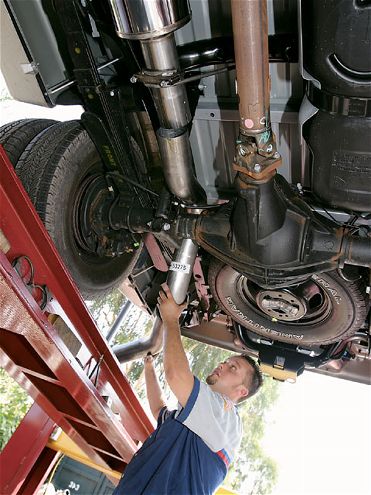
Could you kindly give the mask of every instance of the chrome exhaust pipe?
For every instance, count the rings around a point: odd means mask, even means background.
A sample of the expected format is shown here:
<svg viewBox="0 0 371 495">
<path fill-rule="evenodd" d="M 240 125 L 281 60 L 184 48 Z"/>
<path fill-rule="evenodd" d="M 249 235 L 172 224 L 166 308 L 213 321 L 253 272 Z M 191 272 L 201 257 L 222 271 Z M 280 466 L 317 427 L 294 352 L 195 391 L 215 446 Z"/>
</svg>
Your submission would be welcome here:
<svg viewBox="0 0 371 495">
<path fill-rule="evenodd" d="M 176 255 L 175 260 L 171 264 L 167 282 L 175 301 L 179 304 L 183 303 L 186 299 L 190 280 L 192 276 L 194 263 L 197 255 L 198 245 L 193 241 L 189 239 L 184 239 Z M 135 341 L 115 346 L 112 349 L 120 363 L 126 362 L 142 358 L 150 352 L 154 355 L 158 354 L 162 350 L 163 344 L 163 324 L 156 308 L 154 321 L 151 335 L 145 339 L 139 339 Z"/>
<path fill-rule="evenodd" d="M 191 18 L 191 13 L 188 0 L 109 0 L 110 2 L 115 22 L 117 34 L 123 38 L 139 40 L 148 39 L 165 35 L 173 32 L 187 23 Z"/>
<path fill-rule="evenodd" d="M 179 60 L 174 36 L 174 32 L 188 22 L 192 18 L 188 0 L 110 0 L 117 33 L 120 37 L 140 41 L 145 63 L 145 68 L 141 74 L 143 83 L 150 88 L 159 118 L 161 128 L 159 134 L 159 145 L 164 164 L 165 176 L 169 189 L 176 197 L 188 204 L 206 204 L 206 194 L 194 175 L 192 155 L 187 127 L 191 120 L 188 98 L 184 84 L 173 85 L 166 80 L 169 76 L 176 76 L 180 69 Z M 166 134 L 166 130 L 176 131 L 174 137 L 171 133 Z"/>
<path fill-rule="evenodd" d="M 204 205 L 207 199 L 206 194 L 194 175 L 192 154 L 187 127 L 191 120 L 187 94 L 184 84 L 173 85 L 165 80 L 170 76 L 176 76 L 180 69 L 175 40 L 173 33 L 191 19 L 191 13 L 188 0 L 109 0 L 119 37 L 140 41 L 146 67 L 141 74 L 143 83 L 150 87 L 160 122 L 161 127 L 157 134 L 160 150 L 164 165 L 164 175 L 170 191 L 183 202 L 189 205 Z M 171 265 L 168 277 L 168 284 L 175 300 L 180 305 L 186 298 L 198 247 L 191 239 L 185 239 L 175 256 L 175 260 Z M 114 351 L 120 362 L 137 359 L 150 352 L 155 355 L 162 349 L 162 322 L 159 316 L 156 316 L 151 337 L 116 347 Z"/>
<path fill-rule="evenodd" d="M 160 150 L 163 160 L 164 174 L 169 190 L 184 203 L 188 205 L 196 204 L 199 205 L 205 205 L 207 198 L 205 192 L 195 177 L 193 169 L 193 158 L 187 129 L 172 130 L 160 128 L 157 133 L 157 138 Z"/>
<path fill-rule="evenodd" d="M 191 16 L 188 0 L 109 0 L 112 10 L 118 36 L 128 40 L 140 40 L 146 67 L 146 73 L 166 76 L 169 73 L 176 73 L 179 69 L 179 63 L 174 35 L 173 33 L 189 21 Z M 175 129 L 187 126 L 191 119 L 187 95 L 183 85 L 163 88 L 151 87 L 151 91 L 162 127 Z"/>
<path fill-rule="evenodd" d="M 182 304 L 186 299 L 189 285 L 192 275 L 195 261 L 198 249 L 198 245 L 191 239 L 184 239 L 179 249 L 176 254 L 175 259 L 170 266 L 170 271 L 167 279 L 167 283 L 177 304 Z"/>
<path fill-rule="evenodd" d="M 156 355 L 162 350 L 163 344 L 163 333 L 162 322 L 159 316 L 155 316 L 151 335 L 145 339 L 141 339 L 131 342 L 114 346 L 112 350 L 120 363 L 128 362 L 142 358 L 150 352 L 152 355 Z"/>
<path fill-rule="evenodd" d="M 151 88 L 151 91 L 159 118 L 161 127 L 168 129 L 176 129 L 185 127 L 191 122 L 191 116 L 188 99 L 184 85 L 179 85 L 160 88 Z M 170 74 L 175 74 L 180 68 L 174 35 L 172 33 L 163 37 L 150 40 L 141 41 L 141 46 L 146 66 L 146 70 L 157 72 L 165 75 Z"/>
</svg>

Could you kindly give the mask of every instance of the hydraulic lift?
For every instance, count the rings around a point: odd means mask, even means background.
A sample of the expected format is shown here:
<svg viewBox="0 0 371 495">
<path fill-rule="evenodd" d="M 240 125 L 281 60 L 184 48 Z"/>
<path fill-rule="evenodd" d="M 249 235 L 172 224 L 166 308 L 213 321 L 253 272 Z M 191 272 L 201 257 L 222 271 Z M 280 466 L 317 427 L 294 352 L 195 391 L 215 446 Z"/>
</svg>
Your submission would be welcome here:
<svg viewBox="0 0 371 495">
<path fill-rule="evenodd" d="M 116 483 L 133 455 L 154 428 L 154 422 L 146 414 L 120 367 L 105 338 L 101 335 L 15 172 L 2 147 L 0 146 L 0 343 L 1 350 L 0 365 L 34 398 L 34 403 L 1 453 L 1 470 L 0 493 L 4 495 L 35 495 L 55 467 L 62 453 L 100 470 Z M 76 341 L 85 348 L 84 359 L 76 357 Z M 232 493 L 222 488 L 218 494 Z"/>
<path fill-rule="evenodd" d="M 1 211 L 0 290 L 0 323 L 1 365 L 32 397 L 35 403 L 2 453 L 2 472 L 0 494 L 34 494 L 43 482 L 58 456 L 48 445 L 50 435 L 57 424 L 92 461 L 106 471 L 122 472 L 141 442 L 153 431 L 154 425 L 143 409 L 106 341 L 96 326 L 54 246 L 4 152 L 0 146 L 0 170 L 1 175 L 0 198 Z M 88 359 L 80 363 L 63 340 L 65 321 L 75 329 L 82 343 L 86 347 Z"/>
</svg>

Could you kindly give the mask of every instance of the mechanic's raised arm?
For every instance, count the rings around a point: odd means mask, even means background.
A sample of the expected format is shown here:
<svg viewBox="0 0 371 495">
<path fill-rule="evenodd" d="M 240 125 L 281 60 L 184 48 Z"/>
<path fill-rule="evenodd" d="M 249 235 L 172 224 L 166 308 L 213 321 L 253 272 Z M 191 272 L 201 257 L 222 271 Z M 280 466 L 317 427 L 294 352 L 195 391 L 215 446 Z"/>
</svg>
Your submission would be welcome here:
<svg viewBox="0 0 371 495">
<path fill-rule="evenodd" d="M 186 306 L 186 304 L 178 305 L 175 301 L 168 286 L 164 283 L 158 297 L 160 314 L 164 325 L 164 341 L 163 358 L 166 381 L 181 405 L 184 407 L 192 391 L 194 383 L 194 378 L 192 373 L 182 344 L 180 331 L 179 318 L 182 311 Z"/>
<path fill-rule="evenodd" d="M 144 366 L 145 378 L 147 397 L 149 403 L 150 409 L 156 421 L 162 408 L 166 406 L 166 404 L 156 373 L 154 365 L 154 360 L 152 355 L 147 355 L 144 359 Z"/>
</svg>

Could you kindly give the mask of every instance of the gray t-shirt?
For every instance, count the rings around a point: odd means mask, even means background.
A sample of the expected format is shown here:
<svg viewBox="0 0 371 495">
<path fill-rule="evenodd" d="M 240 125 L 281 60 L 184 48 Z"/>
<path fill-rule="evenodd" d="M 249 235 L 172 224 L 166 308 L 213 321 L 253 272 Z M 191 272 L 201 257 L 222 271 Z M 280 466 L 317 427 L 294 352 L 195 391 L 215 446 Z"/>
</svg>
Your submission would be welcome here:
<svg viewBox="0 0 371 495">
<path fill-rule="evenodd" d="M 227 468 L 234 459 L 240 445 L 242 434 L 242 424 L 235 404 L 227 397 L 219 393 L 214 392 L 206 383 L 200 382 L 199 393 L 191 411 L 188 416 L 183 422 L 184 425 L 199 436 L 211 450 L 219 455 L 226 462 Z M 181 412 L 182 408 L 179 403 L 177 412 L 175 418 Z"/>
</svg>

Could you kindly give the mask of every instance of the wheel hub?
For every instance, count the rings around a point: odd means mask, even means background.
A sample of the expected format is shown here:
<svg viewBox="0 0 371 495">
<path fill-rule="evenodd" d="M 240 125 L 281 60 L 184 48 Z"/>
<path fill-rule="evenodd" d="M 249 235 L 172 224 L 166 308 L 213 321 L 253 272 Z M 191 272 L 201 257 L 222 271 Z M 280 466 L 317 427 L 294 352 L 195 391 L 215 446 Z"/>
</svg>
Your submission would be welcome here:
<svg viewBox="0 0 371 495">
<path fill-rule="evenodd" d="M 260 309 L 266 314 L 272 318 L 283 321 L 293 321 L 301 318 L 307 313 L 307 308 L 304 300 L 288 290 L 262 290 L 257 297 L 257 303 Z"/>
<path fill-rule="evenodd" d="M 74 213 L 74 220 L 73 225 L 75 238 L 80 247 L 86 252 L 96 254 L 101 257 L 112 257 L 131 252 L 139 245 L 137 239 L 129 232 L 122 229 L 118 231 L 111 229 L 108 220 L 108 212 L 115 198 L 113 191 L 107 187 L 107 182 L 104 176 L 100 174 L 96 174 L 85 178 L 81 185 L 75 202 Z"/>
</svg>

